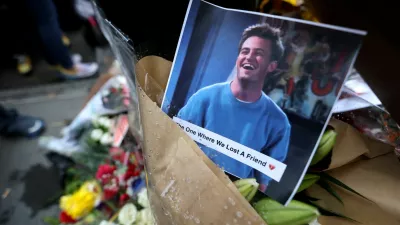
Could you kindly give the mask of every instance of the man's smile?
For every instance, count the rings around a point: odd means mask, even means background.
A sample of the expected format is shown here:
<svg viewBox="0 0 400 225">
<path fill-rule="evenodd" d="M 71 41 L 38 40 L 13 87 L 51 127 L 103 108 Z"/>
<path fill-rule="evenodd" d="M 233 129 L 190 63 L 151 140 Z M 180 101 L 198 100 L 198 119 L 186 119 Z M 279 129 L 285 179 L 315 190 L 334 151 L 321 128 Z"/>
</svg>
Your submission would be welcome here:
<svg viewBox="0 0 400 225">
<path fill-rule="evenodd" d="M 250 63 L 244 63 L 243 65 L 242 63 L 242 68 L 246 69 L 247 70 L 255 70 L 256 68 L 256 66 Z"/>
</svg>

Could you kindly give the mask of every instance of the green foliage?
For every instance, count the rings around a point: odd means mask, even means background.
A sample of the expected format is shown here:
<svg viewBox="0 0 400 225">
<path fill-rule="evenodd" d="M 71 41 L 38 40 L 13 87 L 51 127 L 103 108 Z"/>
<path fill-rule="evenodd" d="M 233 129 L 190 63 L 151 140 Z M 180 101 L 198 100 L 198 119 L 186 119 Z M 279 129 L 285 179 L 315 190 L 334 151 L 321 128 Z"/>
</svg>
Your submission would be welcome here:
<svg viewBox="0 0 400 225">
<path fill-rule="evenodd" d="M 343 202 L 341 198 L 333 188 L 325 181 L 321 179 L 322 180 L 320 180 L 316 183 L 320 186 L 330 194 L 334 197 L 342 204 L 343 204 Z"/>
<path fill-rule="evenodd" d="M 43 220 L 43 222 L 49 225 L 59 225 L 61 224 L 58 218 L 54 217 L 44 217 Z"/>
<path fill-rule="evenodd" d="M 361 194 L 348 186 L 337 179 L 333 177 L 326 173 L 321 173 L 321 179 L 325 181 L 330 182 L 346 190 L 351 192 L 352 193 L 357 195 L 369 201 L 371 201 L 371 200 Z"/>
<path fill-rule="evenodd" d="M 100 143 L 91 139 L 90 136 L 92 129 L 88 129 L 90 130 L 85 131 L 81 139 L 81 146 L 83 146 L 83 151 L 81 151 L 72 155 L 72 157 L 77 164 L 84 165 L 90 172 L 91 170 L 91 174 L 95 174 L 99 165 L 103 163 L 108 159 L 110 159 L 109 152 L 109 147 L 101 145 Z"/>
<path fill-rule="evenodd" d="M 78 168 L 78 166 L 74 167 L 72 167 L 67 170 L 65 180 L 64 195 L 72 194 L 73 193 L 79 189 L 80 187 L 85 181 L 93 179 L 92 174 L 91 172 L 87 170 L 82 168 Z"/>
<path fill-rule="evenodd" d="M 314 202 L 310 201 L 307 201 L 307 203 L 316 207 L 321 214 L 321 215 L 328 216 L 333 216 L 348 220 L 352 222 L 360 223 L 360 222 L 344 215 L 330 210 L 322 207 Z"/>
</svg>

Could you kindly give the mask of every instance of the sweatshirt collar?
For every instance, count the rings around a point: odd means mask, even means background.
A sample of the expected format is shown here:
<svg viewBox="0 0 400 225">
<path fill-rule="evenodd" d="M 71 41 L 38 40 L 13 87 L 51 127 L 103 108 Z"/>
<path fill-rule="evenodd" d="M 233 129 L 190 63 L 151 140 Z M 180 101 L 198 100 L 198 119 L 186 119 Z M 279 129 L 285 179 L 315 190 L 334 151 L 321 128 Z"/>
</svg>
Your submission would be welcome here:
<svg viewBox="0 0 400 225">
<path fill-rule="evenodd" d="M 226 82 L 225 88 L 224 88 L 227 95 L 232 103 L 241 107 L 254 108 L 256 108 L 262 106 L 264 103 L 265 105 L 266 96 L 264 92 L 263 92 L 258 100 L 254 102 L 247 102 L 240 100 L 237 99 L 233 94 L 230 87 L 231 82 Z"/>
</svg>

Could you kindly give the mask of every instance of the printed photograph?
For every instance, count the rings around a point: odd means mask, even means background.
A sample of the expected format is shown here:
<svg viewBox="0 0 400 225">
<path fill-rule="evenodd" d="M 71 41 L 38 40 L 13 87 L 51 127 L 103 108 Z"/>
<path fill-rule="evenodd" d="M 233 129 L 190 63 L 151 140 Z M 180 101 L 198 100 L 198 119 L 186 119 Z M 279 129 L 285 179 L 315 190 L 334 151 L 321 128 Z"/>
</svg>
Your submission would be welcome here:
<svg viewBox="0 0 400 225">
<path fill-rule="evenodd" d="M 260 185 L 259 191 L 285 204 L 292 196 L 297 188 L 312 157 L 320 136 L 326 125 L 343 83 L 355 60 L 363 35 L 360 31 L 319 24 L 263 14 L 226 9 L 201 1 L 192 1 L 180 39 L 162 107 L 163 111 L 176 121 L 198 144 L 205 154 L 216 164 L 229 174 L 239 178 L 255 178 Z"/>
</svg>

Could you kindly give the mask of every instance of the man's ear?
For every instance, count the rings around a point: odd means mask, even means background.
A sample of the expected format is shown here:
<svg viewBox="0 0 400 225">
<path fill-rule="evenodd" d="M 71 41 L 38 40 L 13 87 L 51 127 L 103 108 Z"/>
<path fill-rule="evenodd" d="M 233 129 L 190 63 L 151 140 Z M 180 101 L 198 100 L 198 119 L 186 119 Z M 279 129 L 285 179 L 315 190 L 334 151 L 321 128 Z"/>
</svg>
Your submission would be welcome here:
<svg viewBox="0 0 400 225">
<path fill-rule="evenodd" d="M 276 69 L 278 65 L 277 61 L 272 61 L 268 66 L 267 71 L 268 73 L 272 72 Z"/>
</svg>

